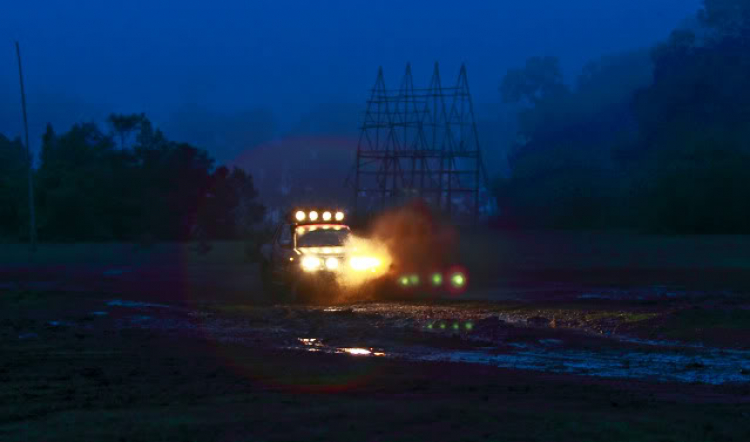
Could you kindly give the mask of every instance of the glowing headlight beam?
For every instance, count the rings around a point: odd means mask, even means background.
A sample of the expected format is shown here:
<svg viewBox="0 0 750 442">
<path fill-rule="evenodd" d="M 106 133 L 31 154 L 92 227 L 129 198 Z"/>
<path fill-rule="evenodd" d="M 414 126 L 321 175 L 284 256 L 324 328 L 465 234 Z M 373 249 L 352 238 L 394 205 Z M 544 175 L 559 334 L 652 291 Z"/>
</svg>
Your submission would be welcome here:
<svg viewBox="0 0 750 442">
<path fill-rule="evenodd" d="M 303 270 L 310 272 L 314 271 L 319 270 L 322 263 L 320 258 L 313 256 L 307 256 L 302 259 L 301 264 Z"/>
<path fill-rule="evenodd" d="M 331 212 L 327 211 L 324 211 L 322 215 L 322 219 L 325 221 L 330 221 L 332 217 L 332 216 Z"/>
<path fill-rule="evenodd" d="M 314 211 L 310 211 L 308 215 L 310 220 L 312 221 L 316 221 L 318 218 L 318 212 Z"/>
<path fill-rule="evenodd" d="M 372 257 L 353 257 L 350 261 L 350 265 L 353 270 L 359 271 L 363 271 L 375 268 L 380 266 L 381 262 L 378 258 Z"/>
<path fill-rule="evenodd" d="M 344 213 L 340 211 L 339 211 L 335 213 L 335 220 L 338 221 L 343 221 L 344 217 Z"/>
<path fill-rule="evenodd" d="M 304 221 L 306 217 L 306 216 L 305 212 L 301 211 L 297 211 L 295 215 L 296 220 L 300 222 Z"/>
<path fill-rule="evenodd" d="M 329 270 L 334 270 L 338 268 L 339 266 L 339 262 L 338 258 L 330 257 L 326 259 L 325 264 L 326 268 Z"/>
</svg>

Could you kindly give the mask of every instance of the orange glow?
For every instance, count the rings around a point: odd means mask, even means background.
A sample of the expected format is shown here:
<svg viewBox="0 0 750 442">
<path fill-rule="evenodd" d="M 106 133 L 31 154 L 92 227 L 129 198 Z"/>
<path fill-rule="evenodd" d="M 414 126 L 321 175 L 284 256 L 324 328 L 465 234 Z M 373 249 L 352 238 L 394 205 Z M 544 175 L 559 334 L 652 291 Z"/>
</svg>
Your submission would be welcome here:
<svg viewBox="0 0 750 442">
<path fill-rule="evenodd" d="M 343 287 L 353 288 L 357 287 L 371 280 L 384 275 L 390 267 L 392 260 L 391 256 L 385 244 L 375 240 L 350 235 L 344 246 L 345 261 L 346 265 L 339 266 L 340 271 L 338 281 Z"/>
</svg>

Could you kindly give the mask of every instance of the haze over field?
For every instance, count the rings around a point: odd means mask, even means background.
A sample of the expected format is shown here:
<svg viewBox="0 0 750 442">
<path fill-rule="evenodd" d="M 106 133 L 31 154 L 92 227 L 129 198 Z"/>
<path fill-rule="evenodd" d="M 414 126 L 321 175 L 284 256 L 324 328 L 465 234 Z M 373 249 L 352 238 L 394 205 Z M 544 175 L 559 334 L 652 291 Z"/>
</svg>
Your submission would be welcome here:
<svg viewBox="0 0 750 442">
<path fill-rule="evenodd" d="M 32 145 L 38 151 L 46 122 L 63 131 L 78 121 L 103 120 L 110 113 L 145 112 L 170 138 L 206 148 L 220 162 L 230 162 L 258 144 L 293 133 L 356 136 L 358 120 L 379 65 L 384 66 L 387 84 L 397 87 L 406 62 L 412 63 L 416 83 L 427 83 L 434 60 L 441 63 L 445 85 L 454 82 L 460 64 L 466 61 L 479 119 L 491 171 L 503 170 L 503 156 L 493 151 L 501 149 L 503 112 L 498 87 L 508 68 L 521 65 L 531 55 L 558 55 L 567 81 L 573 81 L 587 61 L 609 54 L 649 47 L 662 39 L 700 7 L 700 0 L 578 0 L 562 2 L 556 0 L 451 2 L 447 1 L 257 1 L 192 2 L 165 0 L 116 3 L 85 0 L 76 2 L 52 0 L 16 2 L 4 5 L 0 20 L 1 59 L 0 68 L 0 132 L 11 138 L 21 134 L 18 85 L 13 40 L 21 41 L 25 67 Z"/>
</svg>

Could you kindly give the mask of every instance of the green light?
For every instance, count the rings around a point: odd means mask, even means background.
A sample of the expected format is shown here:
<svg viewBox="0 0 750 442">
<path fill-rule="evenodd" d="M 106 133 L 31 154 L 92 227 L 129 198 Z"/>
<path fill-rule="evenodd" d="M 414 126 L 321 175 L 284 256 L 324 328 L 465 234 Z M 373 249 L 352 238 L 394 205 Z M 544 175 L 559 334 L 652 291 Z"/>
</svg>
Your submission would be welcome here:
<svg viewBox="0 0 750 442">
<path fill-rule="evenodd" d="M 446 324 L 445 323 L 441 323 L 440 326 L 441 329 L 445 329 L 446 328 Z"/>
<path fill-rule="evenodd" d="M 415 274 L 414 274 L 409 277 L 409 282 L 413 285 L 418 285 L 419 283 L 419 276 Z"/>
<path fill-rule="evenodd" d="M 406 276 L 401 276 L 403 277 L 399 278 L 399 281 L 402 286 L 406 286 L 409 285 L 409 278 Z"/>
<path fill-rule="evenodd" d="M 458 323 L 454 323 L 452 327 L 454 330 L 458 330 L 459 329 L 459 325 Z"/>
<path fill-rule="evenodd" d="M 466 281 L 464 275 L 461 273 L 454 273 L 451 277 L 451 282 L 454 287 L 459 288 L 464 286 Z"/>
<path fill-rule="evenodd" d="M 467 322 L 465 325 L 465 328 L 468 330 L 472 330 L 473 328 L 473 324 L 471 322 Z"/>
<path fill-rule="evenodd" d="M 433 324 L 431 323 L 427 325 L 428 330 L 429 329 L 433 329 Z"/>
<path fill-rule="evenodd" d="M 441 274 L 439 273 L 434 273 L 431 278 L 433 285 L 438 286 L 442 284 L 443 278 Z"/>
</svg>

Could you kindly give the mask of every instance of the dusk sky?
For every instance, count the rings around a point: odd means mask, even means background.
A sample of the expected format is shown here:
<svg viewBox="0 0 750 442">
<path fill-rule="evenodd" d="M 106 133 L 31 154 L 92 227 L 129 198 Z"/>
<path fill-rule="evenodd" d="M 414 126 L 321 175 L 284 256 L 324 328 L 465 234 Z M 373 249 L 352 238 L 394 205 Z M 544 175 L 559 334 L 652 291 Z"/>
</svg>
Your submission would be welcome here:
<svg viewBox="0 0 750 442">
<path fill-rule="evenodd" d="M 317 104 L 336 103 L 363 104 L 380 65 L 384 66 L 387 84 L 397 86 L 406 62 L 411 62 L 416 82 L 428 82 L 433 62 L 440 61 L 445 84 L 453 82 L 461 62 L 466 62 L 475 103 L 499 102 L 498 86 L 507 68 L 520 65 L 531 55 L 559 55 L 567 76 L 572 79 L 584 63 L 601 55 L 651 46 L 700 8 L 700 0 L 607 0 L 448 1 L 436 0 L 402 1 L 220 1 L 132 0 L 128 2 L 32 0 L 3 4 L 0 27 L 0 133 L 13 137 L 21 133 L 17 70 L 13 41 L 20 40 L 26 78 L 32 142 L 36 147 L 47 120 L 63 130 L 76 121 L 94 119 L 111 112 L 146 112 L 156 123 L 167 120 L 173 111 L 189 104 L 214 112 L 236 113 L 265 108 L 273 112 L 281 133 Z"/>
</svg>

